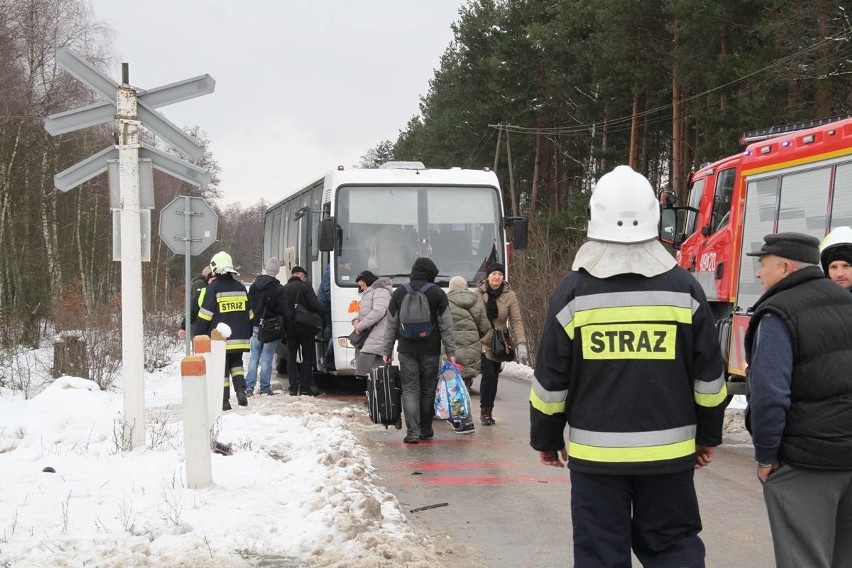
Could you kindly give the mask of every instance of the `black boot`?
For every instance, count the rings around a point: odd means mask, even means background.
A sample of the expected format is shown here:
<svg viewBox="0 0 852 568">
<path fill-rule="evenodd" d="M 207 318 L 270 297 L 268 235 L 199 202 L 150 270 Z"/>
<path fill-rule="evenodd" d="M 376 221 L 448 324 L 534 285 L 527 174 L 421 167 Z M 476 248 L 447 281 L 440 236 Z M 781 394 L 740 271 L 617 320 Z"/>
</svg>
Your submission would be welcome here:
<svg viewBox="0 0 852 568">
<path fill-rule="evenodd" d="M 496 423 L 492 416 L 493 406 L 482 406 L 481 409 L 481 414 L 480 421 L 482 425 L 487 426 L 493 425 Z"/>
<path fill-rule="evenodd" d="M 232 408 L 229 401 L 230 395 L 230 386 L 225 386 L 223 390 L 223 403 L 222 410 L 225 411 L 231 410 Z"/>
<path fill-rule="evenodd" d="M 248 404 L 246 393 L 246 383 L 244 378 L 236 378 L 232 380 L 239 406 L 247 406 Z"/>
</svg>

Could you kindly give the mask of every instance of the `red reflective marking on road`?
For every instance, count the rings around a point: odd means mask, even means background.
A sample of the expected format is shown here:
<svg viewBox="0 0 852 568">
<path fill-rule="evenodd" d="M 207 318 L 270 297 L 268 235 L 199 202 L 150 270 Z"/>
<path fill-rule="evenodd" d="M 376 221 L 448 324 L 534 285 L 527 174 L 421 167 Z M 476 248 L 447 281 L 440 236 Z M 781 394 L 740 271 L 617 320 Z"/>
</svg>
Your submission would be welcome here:
<svg viewBox="0 0 852 568">
<path fill-rule="evenodd" d="M 559 476 L 550 475 L 541 477 L 528 475 L 501 475 L 487 474 L 485 475 L 449 475 L 427 476 L 413 476 L 409 479 L 401 480 L 399 484 L 408 486 L 423 484 L 452 486 L 461 485 L 498 485 L 528 483 L 566 484 L 570 481 L 567 475 Z"/>
<path fill-rule="evenodd" d="M 402 462 L 390 464 L 389 468 L 395 470 L 428 471 L 453 471 L 469 469 L 496 470 L 505 469 L 505 465 L 492 462 L 474 462 L 452 461 L 445 461 L 441 462 Z"/>
</svg>

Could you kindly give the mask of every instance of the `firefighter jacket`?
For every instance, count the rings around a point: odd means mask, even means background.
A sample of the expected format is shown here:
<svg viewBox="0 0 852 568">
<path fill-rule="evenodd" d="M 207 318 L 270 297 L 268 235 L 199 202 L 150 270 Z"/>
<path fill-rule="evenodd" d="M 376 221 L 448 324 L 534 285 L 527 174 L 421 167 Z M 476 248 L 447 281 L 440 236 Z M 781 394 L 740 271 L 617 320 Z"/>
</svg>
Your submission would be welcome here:
<svg viewBox="0 0 852 568">
<path fill-rule="evenodd" d="M 773 313 L 780 317 L 789 332 L 793 354 L 793 364 L 790 387 L 790 400 L 778 455 L 780 462 L 807 469 L 842 470 L 852 469 L 852 353 L 852 299 L 844 289 L 825 277 L 819 267 L 804 267 L 782 279 L 764 293 L 756 303 L 745 338 L 747 361 L 751 362 L 755 341 L 755 334 L 763 315 Z"/>
<path fill-rule="evenodd" d="M 219 276 L 207 286 L 197 319 L 192 325 L 193 335 L 207 334 L 221 322 L 227 324 L 231 329 L 231 335 L 226 341 L 226 349 L 227 353 L 250 351 L 250 341 L 253 331 L 252 324 L 253 314 L 249 304 L 245 285 L 235 279 L 229 274 Z"/>
<path fill-rule="evenodd" d="M 720 350 L 710 309 L 697 280 L 677 266 L 657 276 L 649 277 L 624 273 L 601 280 L 582 270 L 566 275 L 552 294 L 537 358 L 531 394 L 531 446 L 538 451 L 553 451 L 565 448 L 564 429 L 569 424 L 568 465 L 573 470 L 595 474 L 663 474 L 694 468 L 696 444 L 713 447 L 720 444 L 727 396 Z"/>
<path fill-rule="evenodd" d="M 206 291 L 206 283 L 205 286 L 196 292 L 194 294 L 190 302 L 190 327 L 194 324 L 197 319 L 199 311 L 203 303 Z M 185 317 L 181 319 L 180 329 L 186 329 L 186 320 Z"/>
</svg>

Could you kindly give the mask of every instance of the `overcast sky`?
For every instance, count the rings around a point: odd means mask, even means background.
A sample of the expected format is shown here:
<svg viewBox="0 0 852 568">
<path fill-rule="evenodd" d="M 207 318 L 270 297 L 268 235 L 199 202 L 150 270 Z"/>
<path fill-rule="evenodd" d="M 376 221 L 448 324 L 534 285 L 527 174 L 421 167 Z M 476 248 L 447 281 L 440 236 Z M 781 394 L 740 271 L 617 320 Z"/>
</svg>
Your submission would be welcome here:
<svg viewBox="0 0 852 568">
<path fill-rule="evenodd" d="M 221 187 L 225 202 L 249 205 L 264 197 L 270 204 L 303 187 L 339 164 L 354 165 L 366 151 L 385 139 L 394 141 L 409 119 L 419 112 L 419 97 L 425 93 L 441 56 L 452 40 L 451 26 L 464 0 L 151 0 L 141 3 L 124 0 L 91 0 L 94 15 L 114 30 L 113 51 L 118 60 L 109 75 L 120 83 L 120 62 L 129 62 L 130 84 L 145 90 L 207 73 L 216 80 L 215 93 L 158 109 L 178 126 L 200 125 L 208 134 L 213 155 L 221 167 Z"/>
</svg>

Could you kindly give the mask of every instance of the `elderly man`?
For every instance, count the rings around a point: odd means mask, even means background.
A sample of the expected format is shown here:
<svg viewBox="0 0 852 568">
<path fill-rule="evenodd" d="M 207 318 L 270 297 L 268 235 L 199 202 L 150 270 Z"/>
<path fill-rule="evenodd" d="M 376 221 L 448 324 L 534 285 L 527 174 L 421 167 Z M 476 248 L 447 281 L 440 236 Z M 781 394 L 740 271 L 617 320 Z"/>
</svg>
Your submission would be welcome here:
<svg viewBox="0 0 852 568">
<path fill-rule="evenodd" d="M 820 268 L 819 240 L 799 232 L 766 235 L 761 249 L 748 255 L 760 257 L 756 275 L 763 283 L 764 293 L 754 306 L 745 341 L 750 396 L 745 420 L 754 442 L 758 478 L 763 486 L 778 567 L 838 568 L 852 564 L 852 445 L 852 295 L 826 278 Z"/>
</svg>

